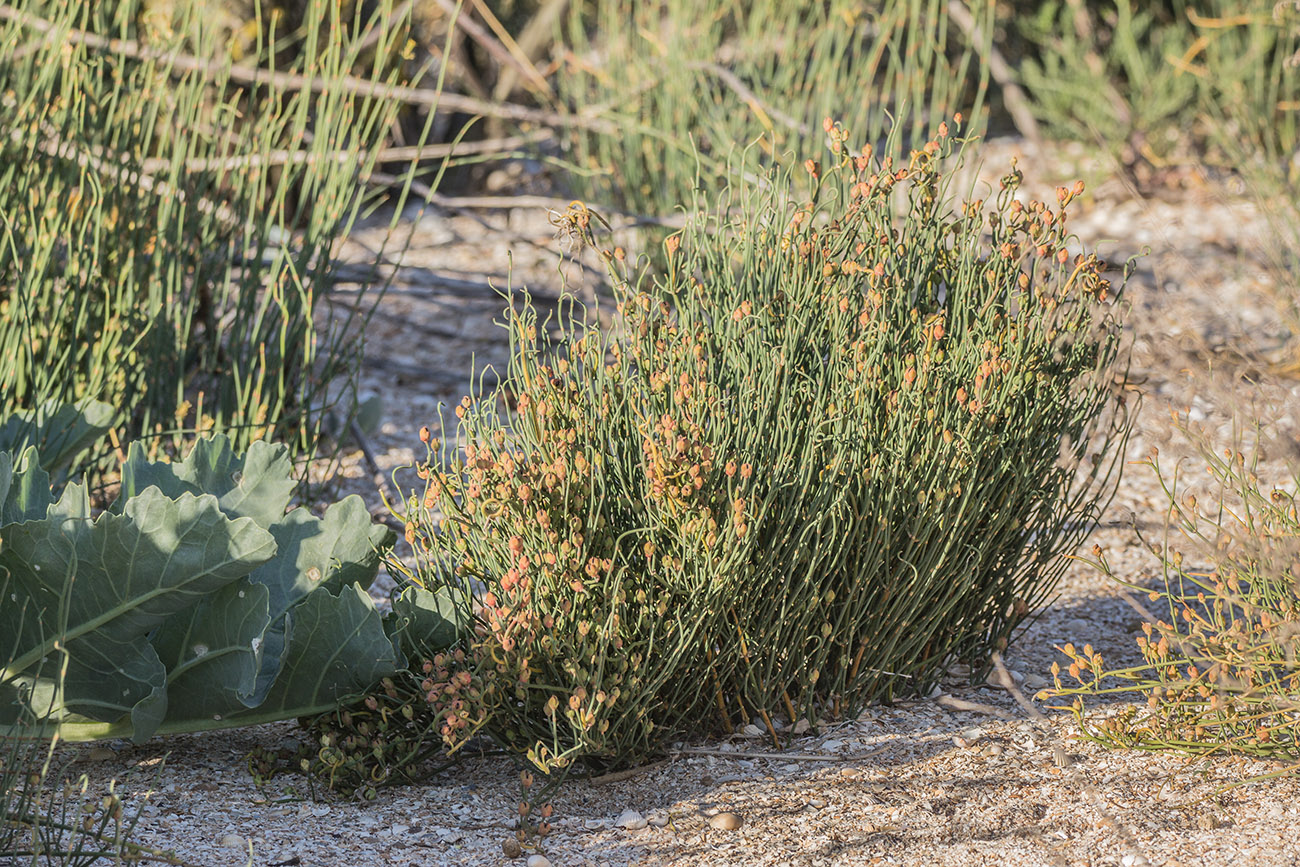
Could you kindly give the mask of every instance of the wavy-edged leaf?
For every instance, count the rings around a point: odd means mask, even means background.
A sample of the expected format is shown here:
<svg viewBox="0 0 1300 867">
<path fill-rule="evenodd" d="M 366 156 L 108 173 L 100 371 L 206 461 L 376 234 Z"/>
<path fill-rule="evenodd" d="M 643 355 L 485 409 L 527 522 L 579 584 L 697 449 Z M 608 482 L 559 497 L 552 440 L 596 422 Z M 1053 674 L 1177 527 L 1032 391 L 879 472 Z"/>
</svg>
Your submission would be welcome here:
<svg viewBox="0 0 1300 867">
<path fill-rule="evenodd" d="M 32 445 L 19 454 L 0 450 L 0 528 L 10 524 L 43 518 L 54 501 L 51 493 L 49 476 L 40 465 L 36 448 Z"/>
<path fill-rule="evenodd" d="M 293 510 L 270 529 L 277 542 L 277 555 L 249 576 L 253 582 L 266 586 L 270 593 L 271 627 L 265 632 L 257 695 L 264 695 L 279 674 L 288 637 L 285 632 L 293 626 L 282 616 L 310 593 L 326 589 L 337 596 L 348 584 L 356 584 L 365 589 L 372 583 L 379 568 L 381 550 L 391 544 L 394 535 L 387 527 L 375 524 L 360 497 L 353 495 L 329 507 L 320 519 L 303 509 Z"/>
<path fill-rule="evenodd" d="M 386 621 L 390 631 L 406 654 L 413 656 L 430 654 L 447 648 L 466 635 L 471 626 L 467 599 L 456 599 L 449 587 L 443 587 L 434 592 L 413 585 L 404 589 L 393 601 L 392 616 Z"/>
<path fill-rule="evenodd" d="M 121 491 L 113 508 L 118 511 L 131 498 L 153 484 L 172 498 L 186 492 L 194 494 L 206 493 L 217 497 L 223 512 L 232 517 L 251 517 L 260 527 L 269 528 L 282 520 L 296 484 L 292 477 L 292 462 L 286 447 L 262 441 L 252 443 L 246 455 L 234 454 L 227 436 L 217 435 L 209 439 L 199 439 L 185 460 L 173 463 L 149 462 L 140 443 L 132 443 L 127 460 L 123 463 Z"/>
<path fill-rule="evenodd" d="M 225 719 L 228 725 L 311 715 L 331 710 L 343 699 L 360 694 L 405 664 L 405 660 L 386 636 L 380 615 L 366 591 L 356 584 L 349 584 L 336 597 L 324 589 L 308 594 L 290 613 L 290 636 L 282 670 L 265 699 L 258 707 Z"/>
<path fill-rule="evenodd" d="M 42 468 L 48 472 L 63 470 L 74 464 L 81 453 L 106 434 L 117 416 L 117 412 L 111 405 L 90 399 L 85 399 L 73 404 L 61 405 L 51 402 L 36 410 L 23 410 L 13 413 L 0 424 L 0 451 L 20 452 L 30 447 L 38 447 Z"/>
<path fill-rule="evenodd" d="M 265 697 L 257 694 L 257 682 L 263 656 L 264 635 L 270 623 L 270 593 L 265 586 L 241 579 L 206 597 L 191 609 L 167 620 L 152 637 L 152 643 L 167 671 L 168 721 L 217 718 L 246 707 L 254 707 Z"/>
<path fill-rule="evenodd" d="M 250 518 L 229 519 L 214 496 L 185 493 L 172 500 L 157 488 L 149 488 L 127 501 L 121 514 L 104 513 L 92 522 L 81 510 L 86 493 L 71 485 L 45 519 L 7 526 L 0 554 L 0 568 L 8 573 L 10 598 L 0 608 L 0 634 L 18 636 L 16 657 L 6 666 L 4 679 L 33 667 L 50 654 L 57 638 L 70 655 L 62 702 L 65 710 L 107 723 L 131 712 L 134 738 L 140 742 L 151 735 L 166 711 L 165 668 L 146 636 L 170 617 L 249 573 L 276 553 L 274 538 Z"/>
</svg>

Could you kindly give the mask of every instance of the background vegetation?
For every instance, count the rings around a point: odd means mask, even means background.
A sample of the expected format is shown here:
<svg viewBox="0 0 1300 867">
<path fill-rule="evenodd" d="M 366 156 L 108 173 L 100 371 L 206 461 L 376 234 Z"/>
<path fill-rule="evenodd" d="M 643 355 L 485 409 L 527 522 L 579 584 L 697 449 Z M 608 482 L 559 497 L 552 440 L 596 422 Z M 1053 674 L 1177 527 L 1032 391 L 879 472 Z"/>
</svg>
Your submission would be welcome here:
<svg viewBox="0 0 1300 867">
<path fill-rule="evenodd" d="M 572 0 L 202 3 L 162 0 L 77 4 L 24 0 L 0 6 L 0 435 L 11 469 L 30 444 L 43 473 L 122 482 L 113 453 L 179 458 L 197 437 L 220 432 L 239 453 L 265 437 L 287 446 L 301 474 L 332 414 L 338 431 L 353 414 L 361 340 L 381 283 L 345 305 L 334 292 L 336 247 L 371 205 L 388 204 L 394 222 L 411 188 L 436 201 L 444 179 L 471 188 L 498 156 L 531 158 L 559 194 L 589 201 L 554 213 L 562 233 L 602 251 L 621 316 L 601 331 L 572 309 L 561 349 L 539 342 L 534 313 L 516 311 L 511 391 L 533 403 L 501 416 L 497 402 L 467 399 L 460 411 L 475 452 L 419 468 L 429 486 L 401 509 L 420 565 L 408 577 L 435 618 L 425 641 L 390 636 L 394 657 L 411 661 L 370 695 L 319 718 L 307 769 L 332 786 L 410 778 L 438 739 L 453 748 L 482 731 L 538 769 L 636 761 L 686 719 L 727 727 L 752 716 L 828 719 L 872 698 L 923 688 L 950 659 L 984 660 L 1046 594 L 1111 482 L 1072 475 L 1089 431 L 1104 433 L 1091 471 L 1117 455 L 1126 430 L 1103 383 L 1121 356 L 1099 261 L 1076 252 L 1065 211 L 1079 190 L 1062 188 L 1056 206 L 1016 201 L 1014 168 L 996 202 L 970 202 L 942 180 L 958 113 L 967 133 L 1016 131 L 1033 146 L 1079 140 L 1107 157 L 1131 192 L 1144 196 L 1180 167 L 1242 182 L 1273 217 L 1276 305 L 1293 338 L 1281 347 L 1241 347 L 1261 376 L 1294 377 L 1299 369 L 1300 4 L 1270 0 L 1056 0 L 833 0 L 829 3 Z M 1161 548 L 1170 616 L 1150 618 L 1145 670 L 1117 673 L 1147 693 L 1150 710 L 1091 730 L 1115 743 L 1289 754 L 1290 643 L 1295 625 L 1295 477 L 1257 475 L 1235 442 L 1224 461 L 1204 452 L 1222 486 L 1208 512 L 1184 504 L 1166 467 L 1173 525 L 1194 539 L 1241 539 L 1237 552 L 1188 571 L 1175 548 Z M 21 749 L 5 756 L 4 831 L 41 801 Z M 604 248 L 602 213 L 690 227 L 641 238 L 642 257 Z M 910 582 L 910 596 L 882 601 L 890 575 L 959 564 L 973 578 L 958 593 Z M 751 442 L 692 402 L 684 383 L 697 380 L 747 410 Z M 1109 690 L 1104 663 L 1086 649 L 1073 657 L 1063 692 Z M 889 654 L 865 660 L 858 650 L 876 615 L 908 622 Z M 17 538 L 44 514 L 6 513 L 0 555 L 22 558 Z M 966 548 L 901 528 L 948 521 Z M 761 552 L 786 551 L 801 570 L 777 574 Z M 52 591 L 42 617 L 70 605 L 66 586 Z M 93 522 L 107 491 L 67 521 Z M 550 576 L 529 589 L 519 560 Z M 810 320 L 781 311 L 799 300 Z M 855 540 L 832 551 L 818 539 Z"/>
</svg>

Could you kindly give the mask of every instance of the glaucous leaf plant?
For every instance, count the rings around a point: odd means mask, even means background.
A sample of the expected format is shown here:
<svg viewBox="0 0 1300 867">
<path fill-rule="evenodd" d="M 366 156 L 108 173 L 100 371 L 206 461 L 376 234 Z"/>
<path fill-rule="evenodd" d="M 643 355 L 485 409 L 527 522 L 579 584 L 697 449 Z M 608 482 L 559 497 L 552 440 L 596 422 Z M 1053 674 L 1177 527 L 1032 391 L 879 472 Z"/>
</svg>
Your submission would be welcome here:
<svg viewBox="0 0 1300 867">
<path fill-rule="evenodd" d="M 107 511 L 93 517 L 85 486 L 71 483 L 56 498 L 34 446 L 20 455 L 0 450 L 0 574 L 4 589 L 0 625 L 11 651 L 0 670 L 0 733 L 75 741 L 127 736 L 140 743 L 156 734 L 208 730 L 321 713 L 364 691 L 406 664 L 400 633 L 415 623 L 424 642 L 444 633 L 435 598 L 414 587 L 395 600 L 392 622 L 386 625 L 366 592 L 393 534 L 373 521 L 359 497 L 345 498 L 316 517 L 303 507 L 285 512 L 295 486 L 288 448 L 257 441 L 242 455 L 220 436 L 199 442 L 183 462 L 150 462 L 137 442 L 122 465 L 120 495 Z"/>
<path fill-rule="evenodd" d="M 545 772 L 581 760 L 597 768 L 637 763 L 661 749 L 668 738 L 722 731 L 757 720 L 778 740 L 777 717 L 818 723 L 855 714 L 869 702 L 926 693 L 955 661 L 979 671 L 1051 592 L 1066 563 L 1113 493 L 1132 412 L 1115 380 L 1125 372 L 1121 297 L 1096 255 L 1076 252 L 1067 214 L 1082 185 L 1058 189 L 1056 203 L 1024 202 L 1014 166 L 989 200 L 959 196 L 952 180 L 962 151 L 946 122 L 920 150 L 849 148 L 849 133 L 827 119 L 830 162 L 785 170 L 719 197 L 665 244 L 665 271 L 637 270 L 620 249 L 603 251 L 616 287 L 619 322 L 608 334 L 586 324 L 577 307 L 561 307 L 559 346 L 551 347 L 526 294 L 505 313 L 514 350 L 503 389 L 465 397 L 456 410 L 460 448 L 446 461 L 435 431 L 422 432 L 430 448 L 406 507 L 406 536 L 416 554 L 413 584 L 473 593 L 476 628 L 460 659 L 443 658 L 426 684 L 429 702 L 458 707 L 443 732 L 454 743 L 458 724 L 483 731 Z M 567 228 L 592 243 L 591 211 L 576 203 L 566 216 Z"/>
</svg>

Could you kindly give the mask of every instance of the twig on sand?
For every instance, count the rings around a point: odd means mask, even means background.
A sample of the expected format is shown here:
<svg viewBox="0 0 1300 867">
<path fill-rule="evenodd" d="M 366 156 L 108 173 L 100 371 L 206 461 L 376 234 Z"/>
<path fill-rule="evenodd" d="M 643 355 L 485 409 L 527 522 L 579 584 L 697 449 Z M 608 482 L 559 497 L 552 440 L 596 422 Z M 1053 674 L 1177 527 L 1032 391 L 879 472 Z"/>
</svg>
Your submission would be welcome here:
<svg viewBox="0 0 1300 867">
<path fill-rule="evenodd" d="M 643 774 L 651 772 L 667 765 L 670 761 L 666 759 L 645 765 L 621 771 L 613 772 L 589 778 L 587 782 L 596 786 L 612 784 L 634 778 Z"/>
<path fill-rule="evenodd" d="M 774 760 L 778 761 L 844 763 L 858 761 L 875 756 L 888 748 L 879 747 L 865 752 L 842 755 L 812 754 L 793 752 L 766 752 L 734 751 L 706 748 L 683 748 L 674 750 L 670 753 L 675 757 L 680 756 L 705 756 L 727 758 L 737 760 Z"/>
</svg>

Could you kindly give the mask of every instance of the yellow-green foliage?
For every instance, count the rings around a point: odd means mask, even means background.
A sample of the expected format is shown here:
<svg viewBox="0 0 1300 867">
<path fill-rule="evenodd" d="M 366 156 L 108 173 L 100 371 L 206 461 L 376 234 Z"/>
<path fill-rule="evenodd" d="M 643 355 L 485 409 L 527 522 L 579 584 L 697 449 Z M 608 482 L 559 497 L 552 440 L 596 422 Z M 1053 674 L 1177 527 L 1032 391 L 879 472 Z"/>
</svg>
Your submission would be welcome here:
<svg viewBox="0 0 1300 867">
<path fill-rule="evenodd" d="M 992 35 L 991 4 L 977 4 L 984 45 L 967 37 L 949 16 L 945 4 L 921 0 L 834 0 L 828 3 L 776 0 L 741 3 L 677 0 L 631 3 L 620 0 L 571 4 L 566 63 L 557 76 L 558 91 L 578 113 L 588 113 L 597 106 L 618 132 L 583 135 L 573 143 L 584 191 L 603 200 L 614 199 L 636 212 L 663 215 L 690 201 L 699 188 L 714 194 L 731 182 L 791 155 L 798 159 L 818 156 L 826 146 L 820 120 L 829 113 L 837 116 L 866 141 L 881 143 L 895 121 L 904 128 L 907 141 L 916 146 L 942 120 L 961 110 L 978 119 L 988 81 L 984 58 Z"/>
<path fill-rule="evenodd" d="M 372 166 L 398 107 L 389 100 L 358 96 L 325 84 L 350 71 L 368 35 L 379 50 L 394 49 L 395 32 L 380 21 L 339 20 L 337 3 L 309 3 L 302 31 L 277 37 L 302 49 L 280 72 L 303 76 L 297 81 L 271 77 L 268 42 L 258 42 L 237 68 L 223 52 L 225 29 L 205 16 L 205 3 L 62 3 L 28 0 L 0 24 L 0 210 L 0 414 L 95 399 L 114 406 L 120 439 L 225 429 L 239 447 L 270 434 L 310 451 L 327 408 L 352 406 L 348 376 L 359 362 L 359 337 L 367 306 L 331 309 L 332 249 L 364 203 L 359 180 Z M 376 81 L 393 81 L 392 73 L 376 72 Z"/>
<path fill-rule="evenodd" d="M 468 661 L 481 694 L 472 715 L 505 746 L 547 769 L 579 758 L 600 764 L 635 763 L 681 732 L 699 733 L 777 714 L 821 720 L 855 713 L 867 700 L 926 692 L 953 660 L 982 665 L 1052 588 L 1070 551 L 1111 491 L 1115 454 L 1127 424 L 1111 388 L 1121 309 L 1096 257 L 1073 253 L 1065 221 L 1077 189 L 1060 189 L 1056 205 L 1017 201 L 1018 172 L 1008 173 L 994 202 L 951 202 L 948 167 L 954 144 L 946 124 L 921 151 L 851 149 L 846 131 L 825 121 L 832 147 L 826 168 L 812 162 L 727 197 L 667 243 L 663 276 L 635 282 L 619 250 L 604 252 L 615 280 L 621 322 L 609 335 L 560 316 L 565 340 L 554 356 L 543 351 L 536 314 L 528 303 L 506 314 L 514 345 L 507 386 L 518 402 L 509 414 L 496 394 L 468 397 L 457 407 L 464 455 L 443 466 L 433 450 L 419 471 L 427 486 L 409 500 L 407 535 L 419 558 L 418 582 L 454 588 L 480 581 L 478 623 Z M 572 231 L 590 239 L 591 213 L 576 205 L 565 217 Z M 800 203 L 791 190 L 810 186 L 814 197 Z"/>
<path fill-rule="evenodd" d="M 1275 430 L 1274 458 L 1290 459 L 1289 471 L 1261 465 L 1261 437 L 1271 433 L 1257 422 L 1250 442 L 1218 451 L 1208 436 L 1183 427 L 1196 445 L 1210 484 L 1199 483 L 1181 460 L 1171 470 L 1155 450 L 1146 464 L 1159 478 L 1167 500 L 1168 534 L 1150 547 L 1162 563 L 1163 585 L 1146 593 L 1155 612 L 1147 615 L 1137 642 L 1143 663 L 1116 670 L 1091 647 L 1063 647 L 1070 662 L 1064 675 L 1055 664 L 1056 687 L 1048 695 L 1075 698 L 1070 707 L 1079 718 L 1085 735 L 1107 745 L 1146 749 L 1173 749 L 1195 754 L 1244 754 L 1294 761 L 1300 758 L 1295 719 L 1300 680 L 1295 648 L 1300 626 L 1300 522 L 1297 512 L 1300 466 L 1295 462 L 1293 432 Z M 1114 715 L 1090 715 L 1083 697 L 1120 694 L 1146 698 L 1145 706 L 1127 705 Z M 1098 567 L 1111 574 L 1103 551 L 1094 549 Z"/>
</svg>

